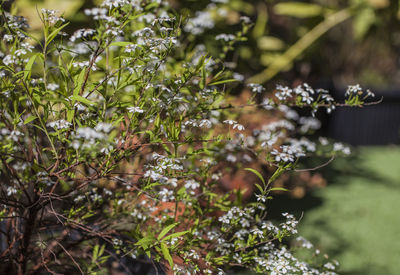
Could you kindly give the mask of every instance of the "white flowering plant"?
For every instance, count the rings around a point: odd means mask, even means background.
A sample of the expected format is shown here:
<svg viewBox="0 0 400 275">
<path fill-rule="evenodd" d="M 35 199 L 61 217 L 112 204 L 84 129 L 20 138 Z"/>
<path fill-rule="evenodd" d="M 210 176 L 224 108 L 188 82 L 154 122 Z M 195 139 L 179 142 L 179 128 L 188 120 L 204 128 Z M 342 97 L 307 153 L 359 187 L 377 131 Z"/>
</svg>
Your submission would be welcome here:
<svg viewBox="0 0 400 275">
<path fill-rule="evenodd" d="M 204 54 L 204 47 L 187 45 L 183 31 L 196 33 L 193 23 L 206 24 L 198 19 L 186 20 L 172 11 L 167 2 L 140 0 L 106 0 L 98 7 L 85 10 L 85 15 L 91 17 L 94 27 L 76 30 L 73 34 L 63 33 L 69 23 L 56 11 L 42 9 L 39 13 L 43 26 L 43 39 L 32 37 L 26 21 L 1 9 L 0 76 L 1 97 L 0 104 L 0 274 L 108 274 L 109 270 L 117 268 L 129 275 L 144 267 L 160 272 L 179 274 L 222 274 L 236 267 L 272 274 L 334 274 L 335 264 L 314 253 L 310 259 L 300 260 L 293 255 L 286 240 L 297 234 L 297 220 L 292 214 L 283 213 L 283 221 L 274 223 L 268 219 L 268 201 L 275 190 L 272 183 L 284 172 L 295 168 L 299 159 L 310 154 L 349 154 L 349 149 L 340 143 L 330 144 L 324 139 L 314 143 L 303 135 L 319 127 L 314 118 L 300 117 L 292 107 L 310 107 L 313 112 L 325 107 L 329 113 L 337 104 L 325 90 L 315 90 L 306 84 L 293 88 L 278 86 L 275 94 L 257 101 L 265 89 L 256 83 L 248 85 L 255 94 L 247 104 L 236 106 L 225 99 L 238 81 L 237 75 L 225 67 L 221 58 L 234 46 L 233 41 L 243 41 L 250 22 L 243 20 L 243 30 L 235 34 L 221 35 L 218 39 L 229 44 L 218 59 Z M 257 178 L 253 200 L 243 199 L 244 190 L 227 190 L 221 187 L 221 175 L 235 165 Z M 285 117 L 249 131 L 245 122 L 236 121 L 247 108 L 256 108 L 268 113 L 281 112 Z M 349 88 L 350 99 L 343 104 L 360 107 L 370 95 L 357 86 Z M 249 164 L 260 159 L 275 169 L 274 174 L 267 180 Z M 304 248 L 313 249 L 312 245 L 301 237 L 296 240 Z"/>
</svg>

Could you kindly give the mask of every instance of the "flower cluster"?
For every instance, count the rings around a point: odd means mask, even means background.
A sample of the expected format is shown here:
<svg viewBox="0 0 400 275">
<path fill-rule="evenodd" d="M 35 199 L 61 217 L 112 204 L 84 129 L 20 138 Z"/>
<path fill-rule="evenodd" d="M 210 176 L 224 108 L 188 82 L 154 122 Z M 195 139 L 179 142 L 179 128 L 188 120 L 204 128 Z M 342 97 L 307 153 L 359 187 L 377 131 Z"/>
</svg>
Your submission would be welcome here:
<svg viewBox="0 0 400 275">
<path fill-rule="evenodd" d="M 235 266 L 271 274 L 333 274 L 335 264 L 324 261 L 323 265 L 298 260 L 285 243 L 292 236 L 297 234 L 297 221 L 293 215 L 284 213 L 284 221 L 270 221 L 266 205 L 274 190 L 273 181 L 287 170 L 294 169 L 298 159 L 317 152 L 319 147 L 327 147 L 326 156 L 349 153 L 349 148 L 339 142 L 331 144 L 324 138 L 315 143 L 304 136 L 320 128 L 320 124 L 315 118 L 301 116 L 292 107 L 310 107 L 314 113 L 320 106 L 332 111 L 337 104 L 326 90 L 315 90 L 306 84 L 293 88 L 278 86 L 273 97 L 263 99 L 265 88 L 258 83 L 246 86 L 253 92 L 246 104 L 236 104 L 227 96 L 230 91 L 239 87 L 236 83 L 244 80 L 244 75 L 229 70 L 236 65 L 224 59 L 237 41 L 243 41 L 250 22 L 248 17 L 237 18 L 243 29 L 235 34 L 221 34 L 214 37 L 224 43 L 219 55 L 210 56 L 204 44 L 188 45 L 187 41 L 213 27 L 215 18 L 225 18 L 227 14 L 223 7 L 226 1 L 216 0 L 184 22 L 177 20 L 167 1 L 106 0 L 100 6 L 83 10 L 95 27 L 74 30 L 64 39 L 67 23 L 56 11 L 42 10 L 43 31 L 41 39 L 29 39 L 25 20 L 2 11 L 6 24 L 0 40 L 0 94 L 4 97 L 0 102 L 0 166 L 1 184 L 0 239 L 18 240 L 8 246 L 2 241 L 0 270 L 25 270 L 30 273 L 65 272 L 71 258 L 75 259 L 73 270 L 86 274 L 105 273 L 111 259 L 116 259 L 120 268 L 145 264 L 151 269 L 155 260 L 176 274 L 223 274 Z M 250 195 L 240 186 L 232 188 L 228 175 L 259 162 L 270 174 L 256 173 L 261 183 L 246 182 Z M 348 90 L 348 104 L 359 105 L 365 101 L 356 85 Z M 245 114 L 250 107 L 264 119 L 253 121 Z M 254 201 L 250 202 L 251 190 L 255 190 Z M 310 249 L 312 245 L 304 242 L 304 247 Z"/>
</svg>

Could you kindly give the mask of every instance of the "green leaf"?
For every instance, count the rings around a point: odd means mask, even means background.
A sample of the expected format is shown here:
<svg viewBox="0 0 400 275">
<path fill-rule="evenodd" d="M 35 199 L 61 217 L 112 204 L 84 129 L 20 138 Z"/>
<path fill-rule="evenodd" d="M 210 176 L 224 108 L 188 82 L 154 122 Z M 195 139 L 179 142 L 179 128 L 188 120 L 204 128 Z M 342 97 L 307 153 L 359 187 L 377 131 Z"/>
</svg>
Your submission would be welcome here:
<svg viewBox="0 0 400 275">
<path fill-rule="evenodd" d="M 156 2 L 156 1 L 149 4 L 145 7 L 145 10 L 148 11 L 154 8 L 156 8 L 160 5 Z"/>
<path fill-rule="evenodd" d="M 234 79 L 228 79 L 226 80 L 218 81 L 207 84 L 210 85 L 218 85 L 228 83 L 234 82 L 238 82 L 240 80 Z"/>
<path fill-rule="evenodd" d="M 153 236 L 147 236 L 149 237 L 145 237 L 139 240 L 136 244 L 137 246 L 141 246 L 144 250 L 146 250 L 153 244 L 157 241 Z"/>
<path fill-rule="evenodd" d="M 262 194 L 264 192 L 263 188 L 258 184 L 255 184 L 255 185 L 260 191 Z"/>
<path fill-rule="evenodd" d="M 94 249 L 93 250 L 92 263 L 95 263 L 98 257 L 98 253 L 99 245 L 95 245 Z"/>
<path fill-rule="evenodd" d="M 41 54 L 39 53 L 34 54 L 31 58 L 30 58 L 25 67 L 24 72 L 24 76 L 23 78 L 25 82 L 28 78 L 28 77 L 30 78 L 32 70 L 33 65 L 37 56 Z"/>
<path fill-rule="evenodd" d="M 47 47 L 51 41 L 55 38 L 58 33 L 70 23 L 68 22 L 66 23 L 60 27 L 54 30 L 47 38 L 45 46 Z"/>
<path fill-rule="evenodd" d="M 164 241 L 175 238 L 182 236 L 190 232 L 191 231 L 181 231 L 183 232 L 179 232 L 173 233 L 169 235 L 164 238 L 163 237 L 163 241 Z"/>
<path fill-rule="evenodd" d="M 25 125 L 31 122 L 36 119 L 38 118 L 35 116 L 31 116 L 29 117 L 26 119 L 25 119 L 24 123 Z"/>
<path fill-rule="evenodd" d="M 265 187 L 266 184 L 264 179 L 260 172 L 257 171 L 257 170 L 250 168 L 246 168 L 243 170 L 245 170 L 249 171 L 253 173 L 261 180 Z"/>
<path fill-rule="evenodd" d="M 170 230 L 174 228 L 177 224 L 175 223 L 176 224 L 172 224 L 166 227 L 162 230 L 157 238 L 159 240 L 161 240 Z"/>
<path fill-rule="evenodd" d="M 85 71 L 87 70 L 83 69 L 82 69 L 76 80 L 76 82 L 73 94 L 76 95 L 78 95 L 84 81 Z"/>
<path fill-rule="evenodd" d="M 196 66 L 195 71 L 196 72 L 200 70 L 204 65 L 206 57 L 207 56 L 202 56 L 199 60 Z"/>
<path fill-rule="evenodd" d="M 162 242 L 161 245 L 161 250 L 165 259 L 167 260 L 171 268 L 174 266 L 173 260 L 171 256 L 168 248 L 166 244 Z"/>
<path fill-rule="evenodd" d="M 270 191 L 290 191 L 288 189 L 280 187 L 273 187 L 275 188 L 271 188 Z"/>
<path fill-rule="evenodd" d="M 322 14 L 323 12 L 323 7 L 320 6 L 316 4 L 305 3 L 301 2 L 282 2 L 284 3 L 279 3 L 275 5 L 273 9 L 276 14 L 281 15 L 291 16 L 301 18 L 305 18 L 318 16 Z"/>
<path fill-rule="evenodd" d="M 113 42 L 109 45 L 112 46 L 119 46 L 124 47 L 134 43 L 130 42 L 122 41 L 116 41 L 118 42 Z"/>
<path fill-rule="evenodd" d="M 205 88 L 206 84 L 207 77 L 205 68 L 203 67 L 201 70 L 202 77 L 201 80 L 200 84 L 200 88 L 203 89 Z"/>
<path fill-rule="evenodd" d="M 87 105 L 94 105 L 95 103 L 89 100 L 84 97 L 78 95 L 74 95 L 73 97 L 72 95 L 72 100 L 75 100 L 83 103 Z"/>
<path fill-rule="evenodd" d="M 67 120 L 68 122 L 72 122 L 74 115 L 75 112 L 74 109 L 69 109 L 71 110 L 67 110 Z"/>
<path fill-rule="evenodd" d="M 278 167 L 278 168 L 270 178 L 268 181 L 268 185 L 281 175 L 286 169 L 282 167 Z"/>
<path fill-rule="evenodd" d="M 127 21 L 129 22 L 130 20 L 134 20 L 146 14 L 147 13 L 142 13 L 138 14 L 129 16 Z"/>
</svg>

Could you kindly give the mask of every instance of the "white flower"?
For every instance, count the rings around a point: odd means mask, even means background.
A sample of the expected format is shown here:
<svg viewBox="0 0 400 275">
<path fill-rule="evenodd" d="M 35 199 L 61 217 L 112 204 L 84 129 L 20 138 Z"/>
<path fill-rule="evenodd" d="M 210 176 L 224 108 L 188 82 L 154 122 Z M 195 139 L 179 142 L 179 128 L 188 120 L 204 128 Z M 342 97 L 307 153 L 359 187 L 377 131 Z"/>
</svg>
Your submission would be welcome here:
<svg viewBox="0 0 400 275">
<path fill-rule="evenodd" d="M 293 92 L 293 90 L 287 87 L 281 86 L 282 85 L 277 85 L 276 87 L 277 93 L 276 91 L 275 95 L 278 99 L 282 101 L 287 99 L 291 97 Z"/>
<path fill-rule="evenodd" d="M 252 92 L 258 93 L 262 93 L 265 89 L 262 85 L 253 83 L 251 83 L 246 86 L 250 87 Z"/>
<path fill-rule="evenodd" d="M 190 19 L 189 20 L 183 29 L 187 32 L 189 32 L 195 35 L 198 35 L 204 32 L 205 29 L 209 29 L 213 28 L 215 24 L 211 14 L 209 11 L 197 11 L 195 17 Z"/>
<path fill-rule="evenodd" d="M 367 92 L 367 97 L 375 97 L 375 94 L 369 90 L 365 91 Z"/>
<path fill-rule="evenodd" d="M 108 7 L 109 9 L 121 7 L 125 5 L 130 4 L 130 1 L 128 0 L 104 0 L 101 6 Z"/>
<path fill-rule="evenodd" d="M 346 91 L 345 96 L 349 96 L 353 94 L 357 94 L 362 92 L 362 89 L 359 84 L 355 84 L 357 85 L 350 85 L 348 86 Z"/>
<path fill-rule="evenodd" d="M 51 83 L 47 84 L 47 89 L 48 89 L 52 91 L 54 91 L 58 89 L 59 87 L 59 85 L 55 83 Z"/>
<path fill-rule="evenodd" d="M 331 270 L 335 270 L 336 267 L 331 263 L 329 262 L 325 264 L 324 263 L 324 267 Z"/>
<path fill-rule="evenodd" d="M 225 159 L 229 162 L 236 162 L 237 158 L 233 155 L 232 154 L 228 154 L 227 158 Z"/>
<path fill-rule="evenodd" d="M 235 36 L 231 34 L 220 34 L 216 36 L 215 39 L 218 40 L 224 40 L 226 42 L 231 41 L 235 39 Z"/>
<path fill-rule="evenodd" d="M 236 123 L 238 124 L 234 124 L 233 127 L 233 129 L 237 129 L 237 130 L 241 131 L 245 130 L 245 127 L 243 125 Z"/>
<path fill-rule="evenodd" d="M 99 131 L 103 132 L 108 133 L 112 130 L 113 126 L 112 124 L 103 122 L 98 123 L 95 127 L 95 130 L 98 131 Z"/>
<path fill-rule="evenodd" d="M 50 122 L 46 125 L 53 128 L 57 130 L 63 129 L 67 129 L 73 125 L 71 123 L 61 119 L 61 120 L 56 121 L 52 122 Z"/>
<path fill-rule="evenodd" d="M 345 146 L 341 143 L 339 142 L 337 142 L 333 144 L 333 151 L 337 151 L 336 152 L 340 151 L 345 154 L 348 155 L 352 152 L 351 151 L 349 147 Z"/>
<path fill-rule="evenodd" d="M 17 192 L 18 190 L 14 187 L 10 186 L 8 187 L 7 188 L 7 196 L 10 196 L 18 193 Z"/>
<path fill-rule="evenodd" d="M 80 202 L 86 198 L 84 195 L 79 195 L 73 200 L 77 203 Z"/>
<path fill-rule="evenodd" d="M 16 57 L 13 55 L 6 55 L 3 59 L 3 63 L 8 66 L 11 64 L 16 63 Z"/>
<path fill-rule="evenodd" d="M 247 24 L 251 23 L 251 19 L 247 16 L 241 16 L 240 19 L 243 23 Z"/>
<path fill-rule="evenodd" d="M 307 91 L 303 91 L 301 94 L 302 99 L 301 100 L 306 103 L 309 104 L 311 104 L 314 100 Z"/>
<path fill-rule="evenodd" d="M 257 201 L 266 202 L 267 198 L 266 196 L 258 194 L 255 195 L 257 199 Z"/>
<path fill-rule="evenodd" d="M 135 52 L 138 47 L 138 45 L 136 44 L 130 44 L 125 47 L 125 52 L 128 53 Z"/>
<path fill-rule="evenodd" d="M 64 22 L 65 20 L 64 18 L 56 16 L 56 15 L 58 12 L 58 11 L 46 9 L 42 8 L 41 10 L 45 18 L 43 18 L 47 21 L 52 25 L 54 25 L 58 22 Z"/>
<path fill-rule="evenodd" d="M 144 175 L 143 177 L 147 178 L 151 178 L 151 180 L 161 182 L 165 182 L 169 179 L 168 178 L 159 173 L 156 172 L 152 170 L 147 170 Z"/>
<path fill-rule="evenodd" d="M 231 125 L 236 124 L 237 124 L 237 122 L 233 120 L 224 120 L 223 123 Z"/>
<path fill-rule="evenodd" d="M 212 124 L 210 120 L 206 119 L 204 119 L 199 122 L 199 127 L 211 128 Z"/>
<path fill-rule="evenodd" d="M 186 180 L 185 187 L 185 188 L 194 190 L 200 187 L 200 185 L 197 181 L 193 180 L 188 180 L 187 182 Z"/>
<path fill-rule="evenodd" d="M 279 105 L 278 108 L 281 112 L 283 112 L 286 118 L 289 119 L 293 120 L 297 120 L 299 117 L 298 113 L 294 110 L 290 108 L 286 105 Z"/>
<path fill-rule="evenodd" d="M 161 201 L 165 202 L 169 201 L 173 201 L 175 198 L 173 194 L 173 191 L 171 190 L 166 189 L 168 188 L 163 188 L 159 193 L 159 194 Z"/>
<path fill-rule="evenodd" d="M 133 36 L 142 37 L 151 37 L 155 35 L 155 33 L 151 28 L 147 27 L 144 28 L 133 33 Z"/>
<path fill-rule="evenodd" d="M 80 29 L 76 31 L 75 31 L 73 35 L 71 36 L 69 40 L 72 42 L 75 42 L 77 39 L 84 38 L 91 36 L 96 33 L 96 30 L 92 29 Z"/>
<path fill-rule="evenodd" d="M 318 130 L 321 126 L 321 122 L 317 119 L 312 117 L 302 117 L 299 119 L 299 123 L 303 126 L 300 127 L 300 132 L 305 133 L 307 133 L 310 129 L 314 130 Z"/>
<path fill-rule="evenodd" d="M 3 36 L 3 40 L 7 41 L 8 42 L 12 41 L 13 40 L 13 36 L 8 34 L 6 34 Z"/>
<path fill-rule="evenodd" d="M 142 108 L 136 107 L 128 107 L 127 110 L 132 113 L 142 113 L 145 111 L 141 109 Z"/>
<path fill-rule="evenodd" d="M 88 127 L 84 127 L 82 128 L 78 128 L 76 131 L 76 138 L 82 138 L 86 140 L 103 139 L 105 138 L 105 135 L 101 133 L 100 133 L 94 129 Z"/>
<path fill-rule="evenodd" d="M 237 73 L 233 73 L 232 77 L 237 80 L 241 82 L 245 79 L 244 75 Z"/>
<path fill-rule="evenodd" d="M 307 240 L 303 237 L 300 236 L 296 238 L 296 241 L 300 242 L 302 247 L 309 249 L 313 248 L 313 244 Z"/>
<path fill-rule="evenodd" d="M 254 229 L 253 230 L 252 228 L 251 233 L 258 235 L 258 237 L 263 238 L 264 236 L 263 230 L 262 232 L 260 229 L 256 228 Z"/>
<path fill-rule="evenodd" d="M 175 178 L 171 178 L 169 179 L 168 179 L 167 183 L 171 184 L 173 187 L 177 187 L 178 183 L 178 180 Z"/>
<path fill-rule="evenodd" d="M 282 162 L 280 161 L 287 162 L 294 162 L 294 157 L 295 157 L 294 153 L 290 148 L 286 146 L 282 146 L 283 151 L 281 152 L 275 149 L 270 153 L 273 155 L 275 155 L 275 161 L 278 162 Z"/>
</svg>

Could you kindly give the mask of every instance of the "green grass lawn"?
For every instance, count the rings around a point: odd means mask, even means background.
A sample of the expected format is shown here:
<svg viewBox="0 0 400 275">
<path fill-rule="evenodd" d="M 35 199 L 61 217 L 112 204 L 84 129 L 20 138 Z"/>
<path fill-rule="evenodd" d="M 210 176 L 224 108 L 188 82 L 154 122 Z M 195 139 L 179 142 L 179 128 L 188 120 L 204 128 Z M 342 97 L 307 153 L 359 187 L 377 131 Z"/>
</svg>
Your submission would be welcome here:
<svg viewBox="0 0 400 275">
<path fill-rule="evenodd" d="M 322 251 L 339 261 L 341 265 L 339 274 L 388 275 L 395 275 L 400 274 L 400 147 L 366 147 L 360 148 L 358 157 L 345 160 L 336 160 L 322 173 L 327 177 L 328 187 L 313 192 L 313 200 L 319 202 L 304 211 L 304 215 L 299 228 L 300 234 L 312 241 Z"/>
<path fill-rule="evenodd" d="M 327 253 L 330 257 L 340 262 L 339 274 L 352 275 L 400 275 L 400 147 L 364 147 L 356 151 L 353 157 L 336 159 L 326 167 L 318 171 L 328 180 L 328 187 L 321 189 L 315 190 L 302 199 L 291 199 L 285 196 L 274 198 L 267 207 L 270 209 L 270 219 L 280 217 L 280 213 L 285 212 L 293 213 L 298 217 L 304 214 L 299 226 L 299 233 L 311 241 L 323 253 Z M 324 161 L 314 159 L 307 165 L 313 168 Z M 256 274 L 251 272 L 243 272 L 239 275 L 251 275 Z"/>
</svg>

